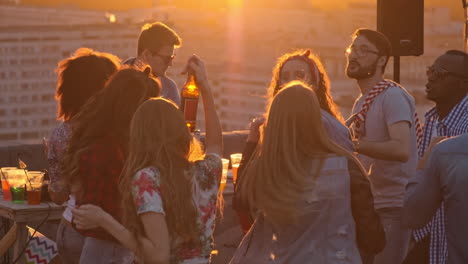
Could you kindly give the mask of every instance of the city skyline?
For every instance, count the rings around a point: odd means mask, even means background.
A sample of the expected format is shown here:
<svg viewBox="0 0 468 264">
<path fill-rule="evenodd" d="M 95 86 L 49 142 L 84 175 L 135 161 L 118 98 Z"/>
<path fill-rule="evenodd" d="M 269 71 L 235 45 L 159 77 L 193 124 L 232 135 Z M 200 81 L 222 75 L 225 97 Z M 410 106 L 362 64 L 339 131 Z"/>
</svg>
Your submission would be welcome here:
<svg viewBox="0 0 468 264">
<path fill-rule="evenodd" d="M 217 108 L 224 131 L 241 130 L 246 129 L 251 118 L 263 113 L 266 101 L 265 96 L 271 77 L 271 70 L 280 55 L 293 49 L 310 48 L 319 55 L 332 81 L 332 94 L 346 117 L 358 92 L 354 81 L 347 78 L 344 73 L 346 62 L 343 51 L 349 43 L 351 33 L 358 27 L 376 28 L 376 11 L 371 5 L 354 5 L 338 13 L 322 10 L 286 10 L 248 9 L 239 17 L 237 13 L 206 11 L 166 7 L 116 13 L 117 23 L 110 23 L 103 11 L 60 8 L 40 8 L 28 6 L 0 6 L 0 11 L 6 15 L 0 17 L 0 24 L 5 25 L 0 32 L 0 89 L 4 96 L 0 101 L 0 140 L 30 140 L 36 142 L 47 135 L 56 124 L 55 117 L 56 104 L 53 99 L 56 77 L 54 70 L 59 60 L 67 57 L 76 49 L 83 46 L 118 55 L 122 60 L 135 55 L 137 38 L 144 21 L 166 21 L 181 35 L 184 44 L 177 51 L 174 66 L 169 69 L 168 74 L 181 87 L 186 78 L 180 74 L 187 58 L 194 52 L 205 60 Z M 447 8 L 426 9 L 425 34 L 425 55 L 418 57 L 402 57 L 402 84 L 414 95 L 422 113 L 428 106 L 424 93 L 426 66 L 430 65 L 435 57 L 447 49 L 462 49 L 462 23 L 453 20 Z M 392 66 L 391 61 L 386 71 L 388 79 L 392 77 Z M 199 128 L 204 129 L 203 115 L 199 113 Z M 280 16 L 288 17 L 286 21 L 278 20 Z M 337 23 L 327 23 L 333 19 Z M 345 21 L 339 17 L 347 17 Z"/>
</svg>

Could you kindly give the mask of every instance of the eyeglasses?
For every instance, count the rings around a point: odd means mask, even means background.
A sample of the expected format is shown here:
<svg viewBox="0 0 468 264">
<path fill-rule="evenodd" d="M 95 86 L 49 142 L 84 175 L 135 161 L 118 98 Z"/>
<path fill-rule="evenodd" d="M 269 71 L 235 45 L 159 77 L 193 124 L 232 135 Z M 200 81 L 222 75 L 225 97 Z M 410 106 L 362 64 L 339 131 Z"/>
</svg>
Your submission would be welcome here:
<svg viewBox="0 0 468 264">
<path fill-rule="evenodd" d="M 468 76 L 466 76 L 462 74 L 449 71 L 443 68 L 442 66 L 435 64 L 436 65 L 428 66 L 426 72 L 427 77 L 431 80 L 443 80 L 448 76 L 452 76 L 463 79 L 468 79 Z"/>
<path fill-rule="evenodd" d="M 345 51 L 345 55 L 348 56 L 352 53 L 356 54 L 358 57 L 362 57 L 366 56 L 370 53 L 372 53 L 378 55 L 380 54 L 380 52 L 372 50 L 365 46 L 356 47 L 358 46 L 349 46 Z"/>
<path fill-rule="evenodd" d="M 154 55 L 153 53 L 153 56 L 157 56 L 161 58 L 165 64 L 169 64 L 175 57 L 176 56 L 175 54 L 169 55 L 163 55 L 155 53 Z"/>
</svg>

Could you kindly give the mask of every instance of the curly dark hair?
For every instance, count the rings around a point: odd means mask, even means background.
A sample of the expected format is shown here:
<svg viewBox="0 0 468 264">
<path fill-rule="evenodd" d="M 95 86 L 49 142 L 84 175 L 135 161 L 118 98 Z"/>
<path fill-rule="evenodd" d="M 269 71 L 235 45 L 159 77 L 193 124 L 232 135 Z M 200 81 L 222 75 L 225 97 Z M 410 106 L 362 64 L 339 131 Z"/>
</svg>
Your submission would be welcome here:
<svg viewBox="0 0 468 264">
<path fill-rule="evenodd" d="M 316 83 L 308 84 L 316 87 L 316 94 L 321 108 L 326 111 L 340 121 L 343 122 L 344 120 L 337 106 L 333 100 L 330 93 L 330 81 L 323 65 L 318 56 L 307 50 L 300 49 L 283 55 L 279 58 L 273 69 L 271 81 L 268 90 L 268 94 L 271 101 L 278 91 L 282 88 L 280 84 L 280 74 L 285 63 L 292 60 L 302 60 L 309 66 L 313 76 L 316 76 L 315 71 L 318 70 L 318 80 L 311 80 Z"/>
<path fill-rule="evenodd" d="M 109 53 L 98 52 L 88 48 L 80 48 L 75 51 L 73 55 L 59 62 L 55 72 L 58 74 L 55 97 L 58 103 L 57 115 L 57 119 L 64 121 L 71 119 L 90 98 L 99 91 L 104 88 L 105 84 L 112 74 L 116 72 L 120 66 L 120 59 Z"/>
</svg>

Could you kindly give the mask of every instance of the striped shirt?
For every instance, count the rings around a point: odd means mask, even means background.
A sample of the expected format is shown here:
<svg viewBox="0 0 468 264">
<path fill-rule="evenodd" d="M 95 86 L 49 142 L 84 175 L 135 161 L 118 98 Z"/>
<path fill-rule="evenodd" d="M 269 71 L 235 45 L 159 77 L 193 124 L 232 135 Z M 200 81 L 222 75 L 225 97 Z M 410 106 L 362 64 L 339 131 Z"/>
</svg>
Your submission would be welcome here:
<svg viewBox="0 0 468 264">
<path fill-rule="evenodd" d="M 424 132 L 422 142 L 422 146 L 419 151 L 419 155 L 421 158 L 429 145 L 434 131 L 437 131 L 438 136 L 444 136 L 451 137 L 463 134 L 468 132 L 468 96 L 465 96 L 452 110 L 444 119 L 438 121 L 439 117 L 437 110 L 435 107 L 428 111 L 425 116 Z M 448 254 L 445 230 L 446 217 L 444 211 L 444 204 L 442 204 L 430 222 L 425 227 L 413 231 L 414 238 L 419 241 L 429 234 L 431 234 L 429 256 L 430 264 L 445 264 L 447 261 Z"/>
</svg>

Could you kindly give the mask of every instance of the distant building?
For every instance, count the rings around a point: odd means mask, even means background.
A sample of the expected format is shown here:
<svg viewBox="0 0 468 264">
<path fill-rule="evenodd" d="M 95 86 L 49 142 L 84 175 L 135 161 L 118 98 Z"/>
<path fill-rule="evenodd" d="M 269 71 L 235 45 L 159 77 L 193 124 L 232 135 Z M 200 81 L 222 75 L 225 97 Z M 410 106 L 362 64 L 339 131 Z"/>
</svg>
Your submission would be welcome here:
<svg viewBox="0 0 468 264">
<path fill-rule="evenodd" d="M 54 72 L 58 61 L 68 56 L 79 47 L 88 47 L 99 51 L 110 52 L 124 58 L 134 54 L 134 44 L 139 32 L 139 26 L 126 26 L 115 24 L 102 24 L 98 25 L 62 26 L 11 26 L 4 28 L 0 27 L 0 94 L 0 142 L 9 141 L 34 142 L 49 135 L 51 128 L 55 126 L 55 118 L 56 106 L 54 98 L 56 76 Z"/>
<path fill-rule="evenodd" d="M 185 80 L 185 76 L 180 75 L 187 59 L 193 52 L 205 60 L 218 112 L 224 131 L 247 129 L 250 119 L 264 112 L 266 104 L 266 92 L 277 57 L 286 52 L 299 48 L 310 48 L 319 55 L 327 70 L 332 83 L 332 94 L 346 115 L 358 92 L 355 82 L 346 77 L 344 72 L 346 60 L 343 52 L 350 41 L 350 36 L 355 29 L 360 27 L 375 28 L 376 14 L 375 5 L 361 4 L 352 4 L 338 12 L 309 9 L 258 8 L 254 5 L 244 10 L 212 10 L 175 8 L 175 0 L 153 0 L 153 8 L 129 10 L 112 14 L 94 10 L 84 10 L 69 8 L 41 8 L 16 5 L 0 0 L 0 98 L 0 144 L 10 144 L 14 142 L 37 142 L 48 135 L 56 123 L 55 118 L 56 104 L 54 98 L 56 76 L 54 72 L 58 61 L 68 56 L 79 47 L 87 47 L 115 54 L 124 59 L 135 55 L 137 38 L 142 24 L 148 21 L 163 21 L 175 29 L 184 41 L 178 52 L 173 67 L 169 68 L 168 74 L 181 87 Z M 418 57 L 403 57 L 401 61 L 401 78 L 403 85 L 414 94 L 419 105 L 424 104 L 425 69 L 437 56 L 449 49 L 463 49 L 463 24 L 452 20 L 448 8 L 425 8 L 425 55 Z M 203 132 L 204 124 L 202 112 L 198 113 L 198 126 Z M 387 67 L 387 77 L 392 78 L 392 62 Z M 295 0 L 298 7 L 306 1 Z M 112 16 L 116 22 L 111 23 Z"/>
</svg>

